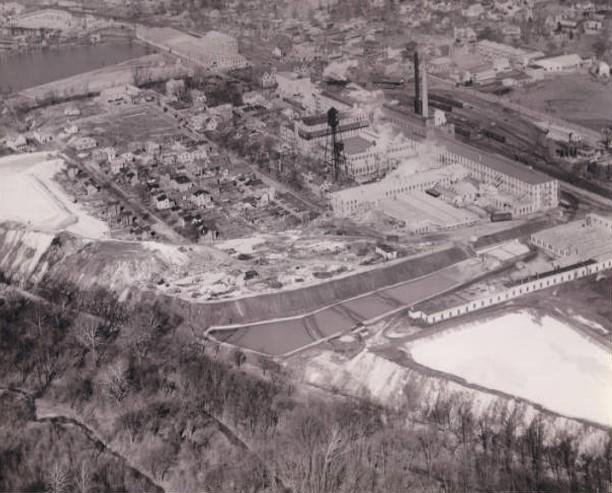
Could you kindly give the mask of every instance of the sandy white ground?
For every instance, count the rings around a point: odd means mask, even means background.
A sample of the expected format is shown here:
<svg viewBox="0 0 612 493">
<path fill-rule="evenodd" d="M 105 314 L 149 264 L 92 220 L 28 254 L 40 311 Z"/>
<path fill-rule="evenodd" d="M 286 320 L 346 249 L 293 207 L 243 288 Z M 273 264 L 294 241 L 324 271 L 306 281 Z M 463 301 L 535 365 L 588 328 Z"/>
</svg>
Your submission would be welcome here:
<svg viewBox="0 0 612 493">
<path fill-rule="evenodd" d="M 222 241 L 215 244 L 215 247 L 222 250 L 226 250 L 233 249 L 237 252 L 243 254 L 248 254 L 253 253 L 255 247 L 265 242 L 266 241 L 265 237 L 258 235 L 248 237 Z"/>
<path fill-rule="evenodd" d="M 612 354 L 590 341 L 562 322 L 549 316 L 536 319 L 525 310 L 451 331 L 447 331 L 428 339 L 421 339 L 410 343 L 409 349 L 414 359 L 420 364 L 465 378 L 469 382 L 477 384 L 531 400 L 555 412 L 568 416 L 581 418 L 612 427 Z"/>
<path fill-rule="evenodd" d="M 61 170 L 64 161 L 56 159 L 49 159 L 47 153 L 31 153 L 0 158 L 0 221 L 7 220 L 20 222 L 45 231 L 54 231 L 66 230 L 91 238 L 108 237 L 109 229 L 105 223 L 90 216 L 78 205 L 74 203 L 53 179 L 54 175 Z"/>
</svg>

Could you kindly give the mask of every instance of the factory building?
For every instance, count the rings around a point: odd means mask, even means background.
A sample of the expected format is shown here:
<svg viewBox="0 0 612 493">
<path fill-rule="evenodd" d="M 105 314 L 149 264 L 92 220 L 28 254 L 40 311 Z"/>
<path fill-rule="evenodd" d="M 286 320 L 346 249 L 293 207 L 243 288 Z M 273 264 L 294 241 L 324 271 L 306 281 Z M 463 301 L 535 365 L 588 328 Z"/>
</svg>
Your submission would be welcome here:
<svg viewBox="0 0 612 493">
<path fill-rule="evenodd" d="M 579 55 L 575 54 L 568 54 L 554 57 L 538 59 L 533 64 L 547 72 L 576 72 L 581 68 L 583 61 Z"/>
<path fill-rule="evenodd" d="M 455 141 L 445 140 L 444 149 L 439 156 L 440 162 L 444 164 L 460 164 L 468 170 L 471 176 L 480 182 L 491 185 L 500 192 L 499 197 L 504 199 L 499 201 L 497 205 L 499 209 L 509 212 L 516 216 L 528 214 L 553 208 L 558 205 L 558 181 L 548 176 L 502 156 L 485 153 L 465 144 Z"/>
<path fill-rule="evenodd" d="M 440 189 L 451 188 L 458 182 L 468 177 L 486 185 L 490 189 L 494 207 L 500 211 L 511 212 L 515 217 L 553 208 L 558 205 L 558 181 L 542 173 L 530 169 L 525 166 L 500 156 L 483 153 L 466 145 L 447 140 L 429 148 L 429 155 L 422 153 L 416 161 L 422 161 L 429 169 L 403 177 L 398 171 L 379 182 L 351 188 L 332 193 L 331 202 L 334 213 L 339 216 L 347 216 L 376 206 L 381 199 L 388 198 L 394 199 L 416 191 L 425 191 L 436 187 Z M 404 166 L 410 166 L 407 162 Z"/>
<path fill-rule="evenodd" d="M 379 206 L 380 210 L 388 216 L 403 223 L 405 228 L 412 233 L 425 233 L 453 229 L 473 225 L 481 221 L 478 216 L 464 209 L 459 209 L 442 200 L 435 198 L 428 194 L 420 191 L 415 191 L 411 193 L 402 195 L 401 198 L 393 199 L 386 198 L 380 201 Z"/>
<path fill-rule="evenodd" d="M 532 234 L 530 238 L 531 244 L 541 249 L 551 256 L 560 259 L 565 266 L 578 262 L 592 260 L 600 261 L 612 258 L 612 218 L 590 213 L 583 219 L 554 227 Z"/>
<path fill-rule="evenodd" d="M 304 117 L 298 120 L 294 121 L 292 125 L 286 125 L 281 128 L 281 138 L 286 145 L 300 153 L 304 154 L 319 153 L 323 151 L 330 134 L 330 130 L 328 124 L 327 113 Z M 343 139 L 350 137 L 359 135 L 363 130 L 369 126 L 369 122 L 365 114 L 361 112 L 356 111 L 351 113 L 340 113 L 339 118 L 338 135 Z"/>
<path fill-rule="evenodd" d="M 199 38 L 171 28 L 157 28 L 140 26 L 136 30 L 137 38 L 163 51 L 173 54 L 190 62 L 210 70 L 229 70 L 247 67 L 249 64 L 245 57 L 239 54 L 237 40 L 232 36 L 216 31 L 211 31 Z"/>
<path fill-rule="evenodd" d="M 331 204 L 335 215 L 344 217 L 373 208 L 386 199 L 396 199 L 417 191 L 424 191 L 437 186 L 450 186 L 468 175 L 467 171 L 459 165 L 448 165 L 407 176 L 395 175 L 389 175 L 379 182 L 367 184 L 338 191 L 331 194 Z"/>
</svg>

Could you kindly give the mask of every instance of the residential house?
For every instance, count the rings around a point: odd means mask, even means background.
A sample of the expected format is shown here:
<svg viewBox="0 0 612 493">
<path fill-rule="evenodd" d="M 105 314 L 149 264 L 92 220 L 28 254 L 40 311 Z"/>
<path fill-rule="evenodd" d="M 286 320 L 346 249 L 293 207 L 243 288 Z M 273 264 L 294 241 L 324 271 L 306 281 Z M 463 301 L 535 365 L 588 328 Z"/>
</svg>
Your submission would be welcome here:
<svg viewBox="0 0 612 493">
<path fill-rule="evenodd" d="M 178 175 L 171 178 L 171 186 L 178 191 L 182 192 L 186 192 L 193 186 L 193 182 L 185 175 Z"/>
<path fill-rule="evenodd" d="M 397 258 L 398 251 L 389 245 L 381 243 L 375 247 L 375 252 L 387 260 L 392 260 Z"/>
<path fill-rule="evenodd" d="M 598 19 L 590 19 L 583 22 L 583 29 L 586 34 L 597 34 L 602 31 L 603 27 L 603 21 Z"/>
<path fill-rule="evenodd" d="M 207 102 L 207 98 L 205 93 L 199 90 L 194 88 L 190 92 L 192 103 L 195 107 L 200 108 L 201 108 L 205 107 Z"/>
<path fill-rule="evenodd" d="M 129 152 L 122 153 L 120 156 L 120 157 L 124 162 L 125 164 L 132 163 L 135 161 L 136 157 L 134 153 L 127 151 Z"/>
<path fill-rule="evenodd" d="M 145 151 L 149 154 L 156 155 L 160 153 L 161 151 L 161 144 L 157 142 L 153 141 L 147 141 L 145 144 Z"/>
<path fill-rule="evenodd" d="M 118 155 L 118 153 L 115 147 L 111 146 L 106 147 L 99 149 L 104 152 L 109 160 L 111 159 L 115 159 Z"/>
<path fill-rule="evenodd" d="M 108 156 L 106 152 L 102 149 L 94 149 L 92 152 L 92 159 L 95 163 L 99 164 L 107 161 L 108 160 Z"/>
<path fill-rule="evenodd" d="M 262 88 L 266 89 L 274 87 L 277 83 L 276 78 L 276 73 L 274 69 L 270 72 L 266 72 L 261 76 L 260 83 L 262 87 Z"/>
<path fill-rule="evenodd" d="M 600 61 L 596 64 L 597 68 L 597 75 L 604 78 L 609 78 L 610 76 L 610 65 L 604 61 Z"/>
<path fill-rule="evenodd" d="M 55 139 L 54 138 L 53 134 L 46 132 L 38 131 L 38 130 L 33 133 L 33 135 L 34 139 L 40 144 L 45 144 L 53 141 Z"/>
<path fill-rule="evenodd" d="M 92 149 L 97 146 L 97 142 L 94 138 L 90 137 L 79 137 L 81 138 L 76 138 L 71 141 L 71 147 L 78 151 L 83 151 Z"/>
<path fill-rule="evenodd" d="M 171 79 L 166 82 L 166 92 L 167 96 L 176 98 L 182 96 L 185 91 L 185 81 L 181 79 L 175 80 L 176 79 Z"/>
<path fill-rule="evenodd" d="M 78 107 L 74 106 L 69 106 L 65 108 L 64 113 L 65 116 L 80 116 L 81 114 L 81 112 Z"/>
<path fill-rule="evenodd" d="M 192 193 L 190 197 L 190 201 L 195 205 L 199 207 L 206 207 L 212 205 L 213 202 L 211 194 L 205 190 L 199 189 Z"/>
<path fill-rule="evenodd" d="M 140 153 L 145 151 L 145 143 L 144 143 L 140 141 L 132 141 L 127 144 L 128 151 L 134 154 Z"/>
<path fill-rule="evenodd" d="M 161 161 L 164 165 L 169 166 L 175 165 L 177 162 L 177 155 L 174 153 L 166 153 L 161 156 Z"/>
<path fill-rule="evenodd" d="M 173 201 L 166 195 L 163 193 L 153 197 L 153 203 L 154 207 L 158 210 L 165 210 L 170 209 L 173 205 Z"/>
<path fill-rule="evenodd" d="M 69 178 L 74 180 L 79 172 L 79 168 L 76 165 L 70 164 L 68 164 L 66 168 L 66 172 Z"/>
<path fill-rule="evenodd" d="M 67 125 L 63 130 L 67 135 L 73 135 L 77 133 L 78 133 L 79 129 L 76 125 L 72 124 L 71 125 Z"/>
<path fill-rule="evenodd" d="M 114 106 L 134 104 L 136 97 L 140 94 L 140 90 L 136 87 L 129 84 L 116 86 L 105 89 L 102 90 L 98 99 L 104 104 Z"/>
<path fill-rule="evenodd" d="M 454 39 L 456 43 L 461 44 L 468 42 L 476 42 L 477 36 L 474 30 L 470 27 L 460 28 L 462 27 L 454 27 L 453 34 L 454 32 Z"/>
<path fill-rule="evenodd" d="M 119 156 L 109 159 L 109 164 L 111 173 L 114 174 L 118 174 L 125 166 L 125 161 Z"/>
<path fill-rule="evenodd" d="M 88 196 L 90 196 L 94 195 L 99 192 L 100 188 L 92 182 L 88 181 L 85 185 L 85 191 Z"/>
</svg>

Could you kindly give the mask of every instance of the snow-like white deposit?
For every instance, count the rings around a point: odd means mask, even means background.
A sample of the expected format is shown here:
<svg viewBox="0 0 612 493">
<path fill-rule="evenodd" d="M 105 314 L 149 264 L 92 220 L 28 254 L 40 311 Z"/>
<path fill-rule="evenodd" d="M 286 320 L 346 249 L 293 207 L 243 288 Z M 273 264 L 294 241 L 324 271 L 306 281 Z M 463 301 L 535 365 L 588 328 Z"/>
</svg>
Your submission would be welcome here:
<svg viewBox="0 0 612 493">
<path fill-rule="evenodd" d="M 0 227 L 0 270 L 17 280 L 27 280 L 38 270 L 37 277 L 40 278 L 46 271 L 47 265 L 40 265 L 41 258 L 49 247 L 54 237 L 53 235 L 35 231 L 29 231 L 25 229 L 5 229 Z"/>
<path fill-rule="evenodd" d="M 105 223 L 90 216 L 78 205 L 73 202 L 53 179 L 54 175 L 61 170 L 64 161 L 56 159 L 49 159 L 48 153 L 32 153 L 0 158 L 0 220 L 16 221 L 42 230 L 56 232 L 64 229 L 89 238 L 100 238 L 108 235 L 109 228 Z"/>
<path fill-rule="evenodd" d="M 409 351 L 417 362 L 428 367 L 462 377 L 469 382 L 531 400 L 550 410 L 567 416 L 585 419 L 612 427 L 612 354 L 583 336 L 559 320 L 548 316 L 537 319 L 529 311 L 521 311 L 450 331 L 446 331 L 427 339 L 419 339 L 409 344 Z"/>
<path fill-rule="evenodd" d="M 215 247 L 222 250 L 226 250 L 233 249 L 237 252 L 242 254 L 246 254 L 253 253 L 254 247 L 263 243 L 267 240 L 263 236 L 256 236 L 240 238 L 222 241 L 215 244 Z"/>
<path fill-rule="evenodd" d="M 151 241 L 146 241 L 141 243 L 142 247 L 158 254 L 162 260 L 171 265 L 180 265 L 186 263 L 188 260 L 188 255 L 183 251 L 181 251 L 181 247 L 173 245 L 169 245 Z"/>
</svg>

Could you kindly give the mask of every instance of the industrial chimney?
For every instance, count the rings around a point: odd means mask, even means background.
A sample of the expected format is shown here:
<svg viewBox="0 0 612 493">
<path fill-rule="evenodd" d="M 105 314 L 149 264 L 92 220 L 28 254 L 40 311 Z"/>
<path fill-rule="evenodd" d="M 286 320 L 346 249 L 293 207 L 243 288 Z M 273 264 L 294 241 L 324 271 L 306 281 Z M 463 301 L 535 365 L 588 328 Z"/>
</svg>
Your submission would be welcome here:
<svg viewBox="0 0 612 493">
<path fill-rule="evenodd" d="M 428 107 L 428 83 L 426 65 L 423 59 L 422 63 L 422 67 L 420 71 L 422 79 L 421 84 L 422 98 L 421 107 L 422 111 L 421 115 L 425 118 L 428 118 L 429 114 Z"/>
<path fill-rule="evenodd" d="M 413 56 L 414 76 L 414 85 L 415 83 L 414 91 L 415 95 L 414 104 L 414 110 L 416 114 L 421 115 L 422 113 L 421 87 L 420 64 L 418 51 L 415 51 Z"/>
<path fill-rule="evenodd" d="M 420 58 L 418 51 L 415 51 L 414 56 L 414 72 L 415 94 L 414 108 L 415 113 L 426 118 L 428 117 L 428 88 L 427 73 L 425 67 Z"/>
</svg>

